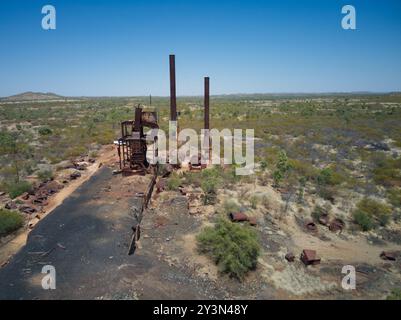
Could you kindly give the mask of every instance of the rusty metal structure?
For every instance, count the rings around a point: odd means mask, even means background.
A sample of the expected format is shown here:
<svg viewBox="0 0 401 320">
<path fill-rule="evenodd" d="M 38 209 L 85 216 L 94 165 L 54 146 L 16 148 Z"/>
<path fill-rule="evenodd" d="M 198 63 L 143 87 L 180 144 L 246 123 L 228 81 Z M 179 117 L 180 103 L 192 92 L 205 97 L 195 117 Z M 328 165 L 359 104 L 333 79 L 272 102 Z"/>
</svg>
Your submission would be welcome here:
<svg viewBox="0 0 401 320">
<path fill-rule="evenodd" d="M 153 155 L 154 159 L 158 157 L 157 140 L 157 132 L 159 126 L 156 112 L 152 111 L 145 111 L 139 104 L 135 109 L 135 119 L 121 122 L 121 136 L 117 142 L 120 169 L 123 174 L 138 173 L 142 174 L 149 173 L 153 173 L 153 176 L 145 192 L 136 195 L 137 200 L 141 203 L 140 208 L 134 210 L 134 216 L 138 216 L 132 228 L 132 234 L 127 255 L 133 254 L 137 248 L 136 243 L 140 237 L 140 224 L 144 211 L 147 207 L 152 195 L 155 184 L 158 192 L 161 192 L 165 187 L 165 181 L 161 180 L 157 183 L 158 168 L 157 161 L 153 162 L 156 165 L 151 165 L 147 158 L 148 154 L 148 144 L 153 142 Z M 176 122 L 179 112 L 177 112 L 176 89 L 175 55 L 169 55 L 170 87 L 170 121 Z M 209 139 L 209 155 L 210 153 L 210 137 L 208 133 L 209 127 L 209 97 L 210 93 L 209 86 L 209 77 L 204 77 L 204 128 L 208 132 L 204 140 Z M 200 163 L 202 155 L 201 154 L 195 159 L 190 160 L 190 170 L 201 170 L 207 166 Z M 145 132 L 146 128 L 156 131 L 152 131 L 150 139 Z M 256 225 L 256 221 L 251 219 L 247 219 L 252 225 Z M 167 166 L 171 167 L 170 172 L 176 165 L 168 164 Z M 150 94 L 149 100 L 150 106 L 152 102 Z"/>
<path fill-rule="evenodd" d="M 148 172 L 151 167 L 147 159 L 147 148 L 148 142 L 154 142 L 153 157 L 157 157 L 158 153 L 157 146 L 157 134 L 152 134 L 152 139 L 148 138 L 144 131 L 145 128 L 148 128 L 157 130 L 159 127 L 157 120 L 157 113 L 153 111 L 144 111 L 143 108 L 138 105 L 135 109 L 135 119 L 121 122 L 121 136 L 118 140 L 118 150 L 120 169 L 123 173 L 132 172 L 144 173 Z"/>
<path fill-rule="evenodd" d="M 175 55 L 170 55 L 169 57 L 170 77 L 170 121 L 177 121 L 177 113 L 176 94 L 176 85 L 175 64 Z"/>
</svg>

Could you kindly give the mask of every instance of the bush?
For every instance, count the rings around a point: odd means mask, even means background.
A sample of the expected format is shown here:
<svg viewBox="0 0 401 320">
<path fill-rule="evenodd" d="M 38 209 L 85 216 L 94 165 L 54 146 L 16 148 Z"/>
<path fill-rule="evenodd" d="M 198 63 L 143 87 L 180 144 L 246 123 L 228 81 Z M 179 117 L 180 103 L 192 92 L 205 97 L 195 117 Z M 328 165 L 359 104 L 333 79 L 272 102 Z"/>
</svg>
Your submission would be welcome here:
<svg viewBox="0 0 401 320">
<path fill-rule="evenodd" d="M 238 212 L 240 211 L 240 207 L 239 206 L 235 201 L 231 200 L 226 200 L 225 202 L 224 200 L 223 207 L 224 213 L 226 214 Z"/>
<path fill-rule="evenodd" d="M 400 171 L 401 167 L 401 159 L 383 158 L 385 159 L 378 159 L 376 164 L 376 168 L 374 168 L 373 173 L 373 178 L 376 183 L 387 187 L 398 186 L 401 184 L 401 175 Z"/>
<path fill-rule="evenodd" d="M 181 184 L 181 180 L 180 177 L 176 174 L 174 173 L 168 178 L 167 183 L 167 189 L 172 191 L 176 191 Z"/>
<path fill-rule="evenodd" d="M 249 270 L 255 269 L 260 251 L 260 247 L 256 232 L 250 226 L 235 224 L 223 218 L 219 219 L 214 227 L 207 227 L 197 236 L 198 248 L 199 252 L 209 255 L 217 265 L 220 271 L 238 279 L 242 279 Z"/>
<path fill-rule="evenodd" d="M 256 209 L 259 202 L 259 198 L 256 196 L 251 196 L 249 200 L 250 204 L 252 209 Z"/>
<path fill-rule="evenodd" d="M 387 300 L 401 300 L 401 289 L 397 288 L 396 288 L 392 290 L 389 296 L 387 296 Z"/>
<path fill-rule="evenodd" d="M 320 217 L 324 214 L 327 214 L 327 211 L 323 208 L 322 207 L 317 205 L 314 209 L 311 215 L 314 221 L 317 222 L 318 222 Z"/>
<path fill-rule="evenodd" d="M 38 129 L 39 134 L 43 136 L 52 134 L 52 130 L 50 128 L 46 127 L 41 127 L 40 129 L 39 127 L 39 131 Z"/>
<path fill-rule="evenodd" d="M 387 192 L 387 197 L 390 203 L 395 207 L 401 208 L 401 189 L 396 189 L 394 188 L 388 191 Z"/>
<path fill-rule="evenodd" d="M 344 181 L 344 177 L 337 173 L 331 168 L 326 168 L 322 169 L 317 177 L 317 181 L 319 185 L 331 185 L 331 186 L 340 184 Z"/>
<path fill-rule="evenodd" d="M 20 213 L 4 209 L 0 209 L 0 236 L 4 236 L 16 230 L 22 226 L 23 224 L 23 217 Z"/>
<path fill-rule="evenodd" d="M 25 181 L 20 181 L 16 183 L 8 183 L 6 187 L 8 193 L 11 198 L 13 199 L 21 195 L 26 192 L 28 192 L 32 189 L 32 185 L 29 182 Z"/>
<path fill-rule="evenodd" d="M 41 170 L 43 171 L 39 171 L 37 175 L 39 179 L 43 182 L 45 182 L 53 179 L 54 175 L 52 171 L 48 170 Z"/>
<path fill-rule="evenodd" d="M 283 150 L 281 151 L 280 151 L 278 156 L 278 160 L 276 164 L 276 169 L 273 173 L 273 177 L 275 186 L 279 186 L 280 182 L 285 178 L 288 172 L 291 168 L 291 166 L 288 161 L 288 158 L 285 151 Z"/>
<path fill-rule="evenodd" d="M 337 196 L 337 191 L 334 187 L 330 186 L 319 186 L 317 190 L 318 195 L 322 198 L 331 202 L 335 202 L 334 201 L 335 196 Z"/>
<path fill-rule="evenodd" d="M 355 212 L 354 210 L 353 217 L 356 224 L 357 224 L 361 227 L 363 231 L 367 231 L 371 230 L 374 226 L 374 222 L 372 218 L 365 212 L 364 211 L 356 210 Z"/>
<path fill-rule="evenodd" d="M 375 222 L 383 226 L 384 226 L 389 222 L 391 211 L 391 209 L 386 205 L 369 198 L 364 198 L 357 204 L 357 208 L 354 213 L 354 218 L 355 222 L 361 226 L 364 231 L 370 230 L 375 226 Z"/>
</svg>

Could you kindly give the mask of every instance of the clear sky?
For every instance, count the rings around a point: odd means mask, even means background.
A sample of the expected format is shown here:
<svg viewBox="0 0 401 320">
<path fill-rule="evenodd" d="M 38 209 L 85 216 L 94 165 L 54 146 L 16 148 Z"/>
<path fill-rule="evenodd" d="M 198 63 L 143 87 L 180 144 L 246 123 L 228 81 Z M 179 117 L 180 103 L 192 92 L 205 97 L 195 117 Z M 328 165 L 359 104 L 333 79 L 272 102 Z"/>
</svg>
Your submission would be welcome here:
<svg viewBox="0 0 401 320">
<path fill-rule="evenodd" d="M 144 0 L 139 1 L 49 0 L 15 0 L 11 1 L 0 0 L 0 97 L 27 91 L 40 91 L 72 96 L 141 95 L 169 95 L 168 56 L 171 52 L 176 54 L 177 95 L 202 95 L 203 76 L 211 76 L 211 94 L 237 93 L 383 91 L 401 91 L 401 0 L 395 0 L 278 0 L 272 1 L 200 0 L 196 1 Z M 42 5 L 53 4 L 57 11 L 57 29 L 48 31 L 41 29 Z M 341 29 L 342 5 L 351 4 L 356 8 L 357 31 Z"/>
</svg>

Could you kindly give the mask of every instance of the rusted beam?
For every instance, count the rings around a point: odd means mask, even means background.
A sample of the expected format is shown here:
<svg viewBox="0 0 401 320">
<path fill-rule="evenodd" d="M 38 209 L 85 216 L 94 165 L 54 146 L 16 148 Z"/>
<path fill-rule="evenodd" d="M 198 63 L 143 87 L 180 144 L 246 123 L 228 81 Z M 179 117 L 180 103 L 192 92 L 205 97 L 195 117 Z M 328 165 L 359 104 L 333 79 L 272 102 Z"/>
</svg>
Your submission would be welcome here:
<svg viewBox="0 0 401 320">
<path fill-rule="evenodd" d="M 169 57 L 170 71 L 170 120 L 172 121 L 176 121 L 177 119 L 177 115 L 176 94 L 176 86 L 175 65 L 175 55 L 170 55 Z"/>
</svg>

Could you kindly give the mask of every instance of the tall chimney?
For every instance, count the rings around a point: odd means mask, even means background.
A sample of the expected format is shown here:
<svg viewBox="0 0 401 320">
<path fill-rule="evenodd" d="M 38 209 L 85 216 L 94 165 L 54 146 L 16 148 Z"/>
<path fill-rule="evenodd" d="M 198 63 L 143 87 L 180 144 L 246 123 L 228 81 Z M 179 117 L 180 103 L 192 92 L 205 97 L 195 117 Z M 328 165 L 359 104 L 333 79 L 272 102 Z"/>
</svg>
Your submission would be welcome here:
<svg viewBox="0 0 401 320">
<path fill-rule="evenodd" d="M 209 77 L 205 77 L 204 80 L 204 129 L 206 130 L 204 138 L 204 147 L 206 152 L 204 156 L 210 164 L 211 158 L 210 134 L 209 131 L 210 127 L 209 120 L 209 97 L 210 93 L 209 88 Z"/>
<path fill-rule="evenodd" d="M 210 129 L 209 124 L 209 93 L 210 95 L 209 86 L 209 77 L 205 77 L 204 80 L 204 129 Z"/>
<path fill-rule="evenodd" d="M 175 67 L 175 55 L 171 55 L 169 56 L 170 70 L 170 119 L 171 121 L 175 121 L 177 120 L 176 99 L 176 88 Z"/>
</svg>

